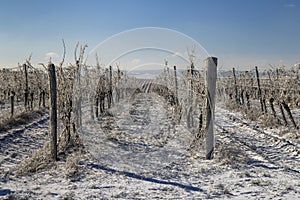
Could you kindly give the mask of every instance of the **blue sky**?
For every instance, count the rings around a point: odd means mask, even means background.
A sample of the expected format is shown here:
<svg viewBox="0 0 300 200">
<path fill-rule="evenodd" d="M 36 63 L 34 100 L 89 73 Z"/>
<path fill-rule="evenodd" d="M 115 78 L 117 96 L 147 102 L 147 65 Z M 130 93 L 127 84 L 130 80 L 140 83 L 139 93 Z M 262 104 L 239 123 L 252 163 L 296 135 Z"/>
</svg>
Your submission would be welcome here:
<svg viewBox="0 0 300 200">
<path fill-rule="evenodd" d="M 74 48 L 78 41 L 82 44 L 88 44 L 87 52 L 107 38 L 113 35 L 126 30 L 143 27 L 161 27 L 175 30 L 184 33 L 199 42 L 209 54 L 219 58 L 220 67 L 227 68 L 235 67 L 247 69 L 256 65 L 260 67 L 267 67 L 271 64 L 276 66 L 289 65 L 300 62 L 300 1 L 294 0 L 160 0 L 84 0 L 2 0 L 0 10 L 0 67 L 15 67 L 18 63 L 23 63 L 32 52 L 32 63 L 35 64 L 49 60 L 46 55 L 51 55 L 54 62 L 59 62 L 63 51 L 61 39 L 64 39 L 67 47 L 67 62 L 74 62 Z"/>
</svg>

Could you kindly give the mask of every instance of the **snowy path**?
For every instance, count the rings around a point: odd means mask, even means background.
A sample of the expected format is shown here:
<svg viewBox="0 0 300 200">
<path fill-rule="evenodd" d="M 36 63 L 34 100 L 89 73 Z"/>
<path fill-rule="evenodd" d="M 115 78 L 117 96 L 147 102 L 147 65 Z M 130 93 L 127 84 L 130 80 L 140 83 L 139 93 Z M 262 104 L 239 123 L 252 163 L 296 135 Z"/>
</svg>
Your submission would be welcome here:
<svg viewBox="0 0 300 200">
<path fill-rule="evenodd" d="M 191 133 L 187 131 L 181 126 L 176 126 L 171 117 L 171 114 L 164 102 L 163 98 L 157 95 L 140 93 L 132 101 L 122 103 L 116 106 L 110 111 L 113 116 L 108 116 L 100 119 L 100 126 L 87 124 L 86 131 L 80 136 L 83 140 L 89 150 L 96 159 L 106 167 L 119 171 L 124 171 L 148 176 L 153 175 L 160 177 L 174 176 L 169 171 L 169 166 L 179 164 L 185 159 L 189 145 L 193 137 Z"/>
<path fill-rule="evenodd" d="M 89 117 L 90 111 L 84 113 L 83 128 L 84 132 L 80 136 L 89 152 L 83 153 L 76 153 L 69 156 L 66 161 L 58 161 L 52 168 L 39 171 L 28 176 L 20 177 L 10 176 L 0 179 L 0 197 L 16 199 L 279 199 L 300 199 L 299 145 L 293 141 L 289 141 L 276 135 L 277 130 L 272 131 L 259 128 L 257 123 L 244 120 L 240 114 L 234 113 L 221 108 L 216 108 L 216 151 L 214 160 L 205 160 L 203 150 L 191 151 L 189 147 L 194 136 L 181 126 L 174 123 L 171 117 L 171 109 L 162 98 L 154 94 L 139 93 L 127 102 L 122 102 L 114 107 L 98 121 L 92 121 Z M 42 140 L 36 138 L 40 143 L 31 141 L 32 135 L 39 134 L 46 138 L 47 121 L 32 125 L 31 130 L 25 129 L 15 136 L 15 144 L 20 144 L 17 137 L 25 137 L 28 133 L 31 137 L 26 137 L 33 149 L 42 144 Z M 7 142 L 3 142 L 9 150 L 9 154 L 16 153 L 20 160 L 28 156 L 26 147 L 20 147 L 19 151 Z"/>
<path fill-rule="evenodd" d="M 286 139 L 267 132 L 261 129 L 256 127 L 256 125 L 252 125 L 248 122 L 241 119 L 235 115 L 225 110 L 219 111 L 223 116 L 217 115 L 217 120 L 216 124 L 217 128 L 217 132 L 220 133 L 220 137 L 224 137 L 220 140 L 226 140 L 225 138 L 229 139 L 248 149 L 252 154 L 257 154 L 255 155 L 260 159 L 248 161 L 250 165 L 263 167 L 272 169 L 281 170 L 291 173 L 300 178 L 300 145 L 292 142 Z"/>
<path fill-rule="evenodd" d="M 17 165 L 23 160 L 27 158 L 36 150 L 42 147 L 44 143 L 48 138 L 48 115 L 46 115 L 41 118 L 24 126 L 19 126 L 6 132 L 0 132 L 0 144 L 1 142 L 0 151 L 0 172 L 7 172 L 11 168 Z"/>
</svg>

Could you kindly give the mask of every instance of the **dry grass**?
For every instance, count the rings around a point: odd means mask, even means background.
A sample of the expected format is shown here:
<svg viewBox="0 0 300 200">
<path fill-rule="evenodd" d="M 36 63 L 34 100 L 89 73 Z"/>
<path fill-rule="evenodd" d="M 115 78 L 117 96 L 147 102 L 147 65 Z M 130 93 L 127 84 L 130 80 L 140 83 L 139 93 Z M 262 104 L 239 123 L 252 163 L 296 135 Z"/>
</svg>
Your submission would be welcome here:
<svg viewBox="0 0 300 200">
<path fill-rule="evenodd" d="M 34 152 L 33 153 L 30 158 L 24 160 L 24 161 L 17 165 L 13 171 L 14 173 L 15 171 L 16 175 L 23 176 L 25 176 L 31 173 L 34 173 L 42 169 L 44 169 L 48 167 L 51 167 L 53 163 L 51 158 L 50 143 L 48 142 L 46 142 L 44 146 L 40 149 Z"/>
<path fill-rule="evenodd" d="M 233 99 L 228 99 L 225 104 L 226 107 L 230 110 L 240 110 L 241 108 L 241 106 L 236 103 Z"/>
<path fill-rule="evenodd" d="M 241 112 L 246 120 L 254 121 L 258 121 L 262 125 L 265 127 L 277 127 L 280 125 L 278 121 L 272 114 L 268 113 L 263 113 L 260 108 L 257 108 L 253 107 L 250 109 L 248 109 L 244 106 L 238 105 L 235 101 L 231 100 L 226 103 L 226 107 L 230 110 Z"/>
<path fill-rule="evenodd" d="M 23 112 L 18 115 L 15 116 L 15 117 L 3 119 L 4 120 L 0 121 L 0 132 L 9 130 L 11 128 L 19 125 L 23 125 L 28 123 L 35 119 L 37 119 L 44 115 L 46 111 L 44 110 L 38 110 L 34 111 L 31 111 Z"/>
<path fill-rule="evenodd" d="M 188 149 L 190 156 L 196 158 L 198 156 L 199 152 L 203 152 L 204 151 L 205 139 L 205 131 L 203 128 L 193 139 L 190 144 L 190 145 Z"/>
<path fill-rule="evenodd" d="M 242 110 L 245 117 L 245 119 L 252 121 L 257 121 L 258 117 L 259 119 L 261 115 L 262 116 L 263 114 L 260 109 L 254 108 L 250 108 L 252 109 L 246 109 Z"/>
<path fill-rule="evenodd" d="M 232 111 L 240 112 L 244 115 L 245 119 L 252 121 L 256 121 L 259 117 L 263 115 L 263 114 L 260 109 L 253 107 L 250 109 L 246 108 L 246 106 L 245 105 L 241 105 L 237 104 L 235 100 L 231 99 L 227 101 L 226 104 L 225 104 L 228 109 Z"/>
<path fill-rule="evenodd" d="M 16 175 L 21 176 L 26 176 L 32 173 L 35 173 L 41 170 L 53 168 L 56 165 L 52 158 L 50 146 L 50 142 L 46 142 L 42 148 L 32 153 L 31 157 L 23 161 L 14 168 L 13 171 Z M 60 151 L 58 156 L 59 162 L 65 163 L 65 167 L 66 171 L 65 173 L 66 177 L 71 178 L 78 177 L 79 167 L 78 169 L 79 158 L 86 154 L 85 148 L 78 137 L 76 140 L 71 140 L 67 148 L 63 148 L 64 151 Z"/>
<path fill-rule="evenodd" d="M 278 127 L 279 124 L 277 119 L 272 115 L 267 113 L 268 114 L 262 115 L 257 119 L 261 122 L 262 126 L 263 125 L 266 127 Z"/>
<path fill-rule="evenodd" d="M 231 143 L 224 143 L 216 145 L 216 149 L 215 158 L 220 161 L 223 165 L 230 165 L 233 167 L 237 167 L 237 168 L 242 165 L 246 165 L 249 159 L 246 153 L 243 149 L 238 146 L 233 142 L 229 142 Z"/>
</svg>

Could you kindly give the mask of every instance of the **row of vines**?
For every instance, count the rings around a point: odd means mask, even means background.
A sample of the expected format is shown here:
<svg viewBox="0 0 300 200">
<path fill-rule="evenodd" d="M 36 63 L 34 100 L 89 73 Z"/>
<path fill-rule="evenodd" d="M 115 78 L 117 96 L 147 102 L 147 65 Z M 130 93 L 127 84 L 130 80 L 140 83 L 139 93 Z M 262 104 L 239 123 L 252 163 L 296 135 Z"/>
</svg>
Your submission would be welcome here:
<svg viewBox="0 0 300 200">
<path fill-rule="evenodd" d="M 97 66 L 89 66 L 84 63 L 84 54 L 86 46 L 81 46 L 77 57 L 78 45 L 75 50 L 75 63 L 64 66 L 65 50 L 62 62 L 55 66 L 57 86 L 58 133 L 58 144 L 63 152 L 73 140 L 77 138 L 77 130 L 82 127 L 82 119 L 101 120 L 101 116 L 106 115 L 114 103 L 130 99 L 136 92 L 154 92 L 164 97 L 172 110 L 174 121 L 183 125 L 194 134 L 196 139 L 204 139 L 209 112 L 208 108 L 206 80 L 203 71 L 196 70 L 192 59 L 186 70 L 177 70 L 166 65 L 163 71 L 154 79 L 138 79 L 128 76 L 120 70 L 118 64 L 115 69 L 111 66 L 105 68 L 100 65 L 96 56 Z M 251 71 L 237 71 L 233 69 L 231 75 L 218 76 L 217 98 L 225 99 L 230 109 L 240 109 L 253 120 L 262 116 L 267 125 L 288 126 L 299 129 L 299 120 L 293 116 L 293 110 L 300 108 L 300 92 L 299 69 L 293 68 L 289 69 L 281 68 L 260 72 L 257 67 Z M 52 63 L 35 67 L 31 65 L 30 58 L 23 64 L 13 69 L 0 69 L 0 99 L 1 121 L 27 111 L 49 108 L 50 89 L 49 80 L 49 70 Z M 88 113 L 89 116 L 82 116 Z"/>
<path fill-rule="evenodd" d="M 299 68 L 278 68 L 274 70 L 268 70 L 260 73 L 258 67 L 256 67 L 251 71 L 240 71 L 238 72 L 233 68 L 231 75 L 222 77 L 220 81 L 224 83 L 226 86 L 221 92 L 227 99 L 227 104 L 230 108 L 235 109 L 237 108 L 242 110 L 252 120 L 262 117 L 266 125 L 271 126 L 285 126 L 292 127 L 295 129 L 299 129 L 299 120 L 293 114 L 293 110 L 299 110 L 300 106 L 300 89 Z"/>
<path fill-rule="evenodd" d="M 89 102 L 92 109 L 91 118 L 100 119 L 101 115 L 105 114 L 106 110 L 112 106 L 113 99 L 112 95 L 116 93 L 115 102 L 124 95 L 122 91 L 123 84 L 118 81 L 123 74 L 119 69 L 113 72 L 112 67 L 106 68 L 98 64 L 92 67 L 84 64 L 84 56 L 86 45 L 80 47 L 77 45 L 75 51 L 75 60 L 74 64 L 64 65 L 65 51 L 62 62 L 56 65 L 50 63 L 37 66 L 32 65 L 29 58 L 24 64 L 12 69 L 0 69 L 0 76 L 1 83 L 0 88 L 0 119 L 1 131 L 7 130 L 6 123 L 25 113 L 29 114 L 34 111 L 41 110 L 47 111 L 51 107 L 54 100 L 50 98 L 52 93 L 51 81 L 53 77 L 51 77 L 51 68 L 54 66 L 56 87 L 54 92 L 57 94 L 55 96 L 57 116 L 57 127 L 53 127 L 53 131 L 55 129 L 57 142 L 51 140 L 51 146 L 56 146 L 57 152 L 51 151 L 51 154 L 55 153 L 54 158 L 57 159 L 57 154 L 62 153 L 71 145 L 78 141 L 78 137 L 77 133 L 81 126 L 82 114 L 85 104 L 85 102 Z M 96 88 L 91 96 L 90 90 L 94 83 Z M 53 137 L 52 133 L 51 122 L 50 127 L 49 138 Z M 87 77 L 90 79 L 83 79 Z"/>
<path fill-rule="evenodd" d="M 37 109 L 46 106 L 47 86 L 47 74 L 43 70 L 39 69 L 34 69 L 30 64 L 25 64 L 13 69 L 0 69 L 0 78 L 1 82 L 0 89 L 0 108 L 1 112 L 0 119 L 11 117 L 16 114 L 29 110 Z"/>
<path fill-rule="evenodd" d="M 156 91 L 161 95 L 164 96 L 171 105 L 174 105 L 174 118 L 177 123 L 182 123 L 183 125 L 197 136 L 199 137 L 202 132 L 203 128 L 205 124 L 205 117 L 206 99 L 205 80 L 203 75 L 198 69 L 197 71 L 192 63 L 186 70 L 182 71 L 177 71 L 175 65 L 173 69 L 172 68 L 166 67 L 164 71 L 159 75 L 155 81 L 159 87 L 156 87 Z"/>
<path fill-rule="evenodd" d="M 35 110 L 51 108 L 53 101 L 57 102 L 55 109 L 57 113 L 58 120 L 57 127 L 53 129 L 50 116 L 50 131 L 58 129 L 54 134 L 57 135 L 52 142 L 52 147 L 58 145 L 58 152 L 54 153 L 64 152 L 68 146 L 74 142 L 78 137 L 77 133 L 81 131 L 82 125 L 82 120 L 101 120 L 101 117 L 109 114 L 109 109 L 117 102 L 130 100 L 136 93 L 145 92 L 154 92 L 164 97 L 173 113 L 173 119 L 178 124 L 182 124 L 198 138 L 204 138 L 204 128 L 206 124 L 207 104 L 205 78 L 202 71 L 196 70 L 192 60 L 186 70 L 176 70 L 176 66 L 172 68 L 165 66 L 164 70 L 154 79 L 140 79 L 130 76 L 120 70 L 118 64 L 116 68 L 110 66 L 106 68 L 99 64 L 97 56 L 96 59 L 97 63 L 95 67 L 84 64 L 84 53 L 86 46 L 81 46 L 79 52 L 79 56 L 77 56 L 78 44 L 75 51 L 75 63 L 65 66 L 64 61 L 65 53 L 64 53 L 62 62 L 57 65 L 50 63 L 35 67 L 30 63 L 30 59 L 26 61 L 23 65 L 13 69 L 1 69 L 1 75 L 3 83 L 0 88 L 1 96 L 1 120 L 11 118 L 20 113 Z M 55 99 L 51 99 L 51 80 L 54 78 L 57 85 Z M 52 67 L 55 71 L 55 77 L 50 77 Z M 53 132 L 48 136 L 53 138 Z M 15 110 L 19 110 L 17 114 Z"/>
</svg>

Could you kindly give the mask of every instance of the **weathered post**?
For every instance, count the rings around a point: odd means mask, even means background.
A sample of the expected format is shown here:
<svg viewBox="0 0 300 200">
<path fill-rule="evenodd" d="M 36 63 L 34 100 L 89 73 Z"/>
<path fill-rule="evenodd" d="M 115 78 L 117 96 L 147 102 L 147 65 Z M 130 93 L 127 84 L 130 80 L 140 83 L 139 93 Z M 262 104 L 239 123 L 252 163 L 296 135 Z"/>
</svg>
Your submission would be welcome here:
<svg viewBox="0 0 300 200">
<path fill-rule="evenodd" d="M 11 100 L 11 117 L 13 117 L 14 113 L 14 100 L 15 92 L 13 91 L 12 90 L 10 98 Z"/>
<path fill-rule="evenodd" d="M 285 126 L 287 126 L 288 125 L 284 112 L 282 104 L 279 102 L 278 102 L 281 114 L 282 114 L 282 116 Z"/>
<path fill-rule="evenodd" d="M 40 88 L 39 98 L 39 102 L 38 104 L 39 106 L 39 110 L 41 108 L 42 100 L 42 93 Z"/>
<path fill-rule="evenodd" d="M 76 110 L 75 109 L 76 116 L 76 120 L 77 130 L 81 130 L 82 124 L 82 97 L 81 80 L 81 68 L 82 66 L 80 60 L 76 60 L 76 68 L 77 66 L 75 77 L 76 77 L 77 87 L 75 94 L 76 94 L 75 100 Z"/>
<path fill-rule="evenodd" d="M 175 86 L 175 93 L 176 97 L 175 95 L 175 102 L 177 106 L 178 104 L 178 84 L 177 75 L 176 66 L 174 66 L 174 72 Z"/>
<path fill-rule="evenodd" d="M 241 102 L 240 102 L 243 106 L 245 104 L 244 95 L 244 89 L 242 89 L 240 94 Z"/>
<path fill-rule="evenodd" d="M 164 74 L 163 72 L 164 76 L 164 83 L 166 87 L 167 89 L 168 87 L 168 76 L 167 72 L 169 72 L 168 66 L 168 62 L 166 59 L 165 61 Z"/>
<path fill-rule="evenodd" d="M 99 73 L 100 77 L 98 81 L 97 86 L 95 98 L 95 115 L 97 120 L 99 116 L 99 103 L 101 103 L 101 98 L 100 100 L 101 96 L 101 91 L 102 93 L 101 88 L 101 84 L 104 84 L 102 83 L 101 82 L 101 76 L 99 71 Z"/>
<path fill-rule="evenodd" d="M 266 100 L 265 95 L 262 99 L 263 103 L 264 113 L 268 113 L 267 112 Z"/>
<path fill-rule="evenodd" d="M 238 94 L 237 82 L 236 77 L 236 72 L 234 67 L 233 69 L 234 83 L 235 93 L 235 97 L 236 103 L 239 103 Z"/>
<path fill-rule="evenodd" d="M 298 129 L 298 127 L 293 117 L 290 109 L 288 105 L 288 104 L 285 103 L 285 101 L 282 101 L 282 105 L 283 107 L 286 111 L 287 112 L 290 119 L 295 129 Z"/>
<path fill-rule="evenodd" d="M 260 101 L 261 107 L 262 112 L 264 112 L 264 107 L 262 95 L 261 89 L 259 75 L 258 68 L 259 67 L 255 66 L 256 75 L 257 79 L 258 89 L 258 97 Z"/>
<path fill-rule="evenodd" d="M 99 111 L 99 95 L 97 91 L 96 95 L 95 108 L 95 114 L 97 120 L 99 115 L 98 109 Z"/>
<path fill-rule="evenodd" d="M 109 96 L 108 100 L 109 100 L 108 104 L 108 108 L 111 108 L 112 104 L 112 100 L 113 102 L 112 97 L 112 66 L 110 66 L 109 71 L 109 89 L 108 96 Z"/>
<path fill-rule="evenodd" d="M 90 111 L 91 119 L 93 122 L 94 118 L 94 107 L 93 102 L 94 104 L 94 100 L 91 96 L 89 92 L 88 95 L 88 100 L 90 104 Z M 90 80 L 89 71 L 87 66 L 85 66 L 84 71 L 85 69 L 86 83 L 86 84 L 88 88 L 92 87 L 90 85 Z"/>
<path fill-rule="evenodd" d="M 33 90 L 30 94 L 30 109 L 33 110 L 34 98 L 34 94 Z"/>
<path fill-rule="evenodd" d="M 29 93 L 28 84 L 28 73 L 27 66 L 28 65 L 24 64 L 23 65 L 25 76 L 25 84 L 24 97 L 24 101 L 25 109 L 27 112 L 28 100 Z"/>
<path fill-rule="evenodd" d="M 42 104 L 44 108 L 46 107 L 45 103 L 46 101 L 45 100 L 45 96 L 46 94 L 44 89 L 43 88 L 42 94 L 42 98 L 43 102 L 42 100 L 43 103 Z"/>
<path fill-rule="evenodd" d="M 57 159 L 57 95 L 56 80 L 55 65 L 51 63 L 48 64 L 49 78 L 49 83 L 50 101 L 49 100 L 50 108 L 50 135 L 51 153 L 52 157 L 55 162 Z"/>
<path fill-rule="evenodd" d="M 250 96 L 248 92 L 246 91 L 247 107 L 250 111 Z"/>
<path fill-rule="evenodd" d="M 39 108 L 44 107 L 45 107 L 45 90 L 44 89 L 40 89 L 39 98 Z"/>
<path fill-rule="evenodd" d="M 269 100 L 270 105 L 272 113 L 275 119 L 276 117 L 277 119 L 276 112 L 274 106 L 274 99 L 272 96 Z"/>
<path fill-rule="evenodd" d="M 207 95 L 207 103 L 206 107 L 207 111 L 206 122 L 206 159 L 212 159 L 213 155 L 214 147 L 215 140 L 214 142 L 214 121 L 215 101 L 216 86 L 217 74 L 217 58 L 215 57 L 208 57 L 205 62 L 206 64 L 206 69 Z"/>
<path fill-rule="evenodd" d="M 296 80 L 300 80 L 299 79 L 300 65 L 300 63 L 298 63 L 296 69 Z"/>
<path fill-rule="evenodd" d="M 117 82 L 116 86 L 117 84 L 116 91 L 116 102 L 119 102 L 120 100 L 120 86 L 121 72 L 119 68 L 118 67 L 117 74 Z"/>
</svg>

